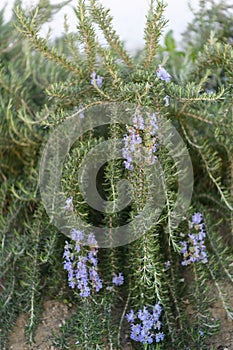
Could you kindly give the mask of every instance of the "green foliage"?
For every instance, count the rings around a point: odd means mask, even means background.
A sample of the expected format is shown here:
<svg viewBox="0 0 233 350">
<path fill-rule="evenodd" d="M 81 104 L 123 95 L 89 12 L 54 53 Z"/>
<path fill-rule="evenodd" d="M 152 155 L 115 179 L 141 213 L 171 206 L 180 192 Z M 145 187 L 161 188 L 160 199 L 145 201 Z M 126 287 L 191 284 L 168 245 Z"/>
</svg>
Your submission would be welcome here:
<svg viewBox="0 0 233 350">
<path fill-rule="evenodd" d="M 201 48 L 206 44 L 210 36 L 210 33 L 213 32 L 217 39 L 225 43 L 230 43 L 232 39 L 232 5 L 228 0 L 224 1 L 222 0 L 218 1 L 214 0 L 200 0 L 199 7 L 196 11 L 192 9 L 193 15 L 194 13 L 194 18 L 192 22 L 188 24 L 187 28 L 183 36 L 184 41 L 183 42 L 185 48 L 190 47 L 192 51 L 194 56 L 198 53 Z"/>
<path fill-rule="evenodd" d="M 77 33 L 69 33 L 69 23 L 66 18 L 64 24 L 66 35 L 52 43 L 39 36 L 39 27 L 65 4 L 53 6 L 47 1 L 41 1 L 38 7 L 25 14 L 19 1 L 11 22 L 3 23 L 3 10 L 0 15 L 0 60 L 0 110 L 1 114 L 0 173 L 2 183 L 0 195 L 1 211 L 0 224 L 1 246 L 0 254 L 1 284 L 0 318 L 3 322 L 0 344 L 2 348 L 6 347 L 8 333 L 20 312 L 28 312 L 26 332 L 28 341 L 33 342 L 34 333 L 40 319 L 42 301 L 48 296 L 64 295 L 77 305 L 76 312 L 62 328 L 60 334 L 54 338 L 54 345 L 60 348 L 105 349 L 122 348 L 125 335 L 131 332 L 124 316 L 132 308 L 139 311 L 144 305 L 153 306 L 159 301 L 163 307 L 162 320 L 165 339 L 161 344 L 145 345 L 133 342 L 136 349 L 206 349 L 205 340 L 217 331 L 218 324 L 213 324 L 210 312 L 211 301 L 210 288 L 214 284 L 228 316 L 233 317 L 224 288 L 224 277 L 233 283 L 232 258 L 233 226 L 233 153 L 232 76 L 233 68 L 231 34 L 228 30 L 229 16 L 223 2 L 218 6 L 211 0 L 212 9 L 205 8 L 205 2 L 200 1 L 200 9 L 184 37 L 187 53 L 178 51 L 171 30 L 165 37 L 165 47 L 161 48 L 158 43 L 166 21 L 163 16 L 165 6 L 162 1 L 151 1 L 144 32 L 145 46 L 142 54 L 135 58 L 129 55 L 113 27 L 111 13 L 95 0 L 91 0 L 88 6 L 86 1 L 79 0 L 75 11 L 77 19 Z M 125 246 L 98 249 L 99 271 L 104 286 L 100 292 L 82 299 L 75 290 L 68 289 L 62 259 L 65 236 L 54 227 L 46 213 L 38 191 L 39 161 L 49 134 L 64 122 L 83 112 L 91 114 L 90 129 L 73 144 L 64 163 L 61 182 L 67 198 L 73 196 L 74 213 L 84 221 L 87 229 L 91 224 L 106 228 L 106 239 L 114 240 L 114 228 L 134 220 L 149 202 L 149 193 L 160 193 L 150 181 L 150 170 L 138 164 L 132 172 L 125 169 L 121 159 L 110 159 L 98 172 L 97 189 L 105 201 L 101 212 L 90 207 L 83 198 L 78 176 L 85 156 L 103 140 L 113 140 L 110 154 L 115 155 L 118 139 L 122 140 L 128 127 L 117 122 L 116 102 L 127 103 L 132 113 L 140 108 L 145 118 L 145 125 L 149 125 L 151 110 L 163 121 L 164 139 L 156 151 L 162 170 L 158 175 L 165 198 L 161 215 L 141 237 Z M 182 256 L 180 242 L 189 232 L 190 217 L 197 211 L 202 211 L 206 225 L 208 264 L 194 263 L 188 267 L 181 266 Z M 179 148 L 177 144 L 171 152 L 171 125 L 178 131 L 190 153 L 194 175 L 194 190 L 191 204 L 186 214 L 176 211 L 176 205 L 179 175 L 184 177 L 186 169 L 179 170 Z M 112 102 L 110 111 L 111 123 L 94 129 L 94 113 L 90 108 Z M 121 180 L 127 180 L 132 184 L 134 200 L 122 210 L 117 210 L 118 196 L 126 190 Z M 167 52 L 169 56 L 166 67 L 173 76 L 170 82 L 163 81 L 155 74 L 160 64 L 165 64 Z M 120 272 L 124 273 L 125 281 L 124 286 L 112 287 L 112 277 Z M 93 70 L 104 79 L 102 86 L 90 82 Z M 151 137 L 140 131 L 145 148 L 151 146 Z M 107 43 L 104 47 L 99 41 L 95 24 L 102 33 Z M 131 237 L 137 235 L 140 227 L 134 223 L 130 233 Z M 87 175 L 84 182 L 86 187 L 93 185 Z M 170 106 L 163 103 L 166 96 L 170 96 Z M 54 146 L 54 157 L 59 156 L 59 149 Z M 211 33 L 213 17 L 215 28 L 215 34 Z"/>
<path fill-rule="evenodd" d="M 147 20 L 145 28 L 144 36 L 145 42 L 145 56 L 143 64 L 146 68 L 152 68 L 155 62 L 154 61 L 155 56 L 156 56 L 159 45 L 159 41 L 162 34 L 162 31 L 167 22 L 164 18 L 163 14 L 165 9 L 165 4 L 162 2 L 157 2 L 156 7 L 155 6 L 155 2 L 156 1 L 152 0 L 150 4 L 150 8 L 147 16 Z"/>
</svg>

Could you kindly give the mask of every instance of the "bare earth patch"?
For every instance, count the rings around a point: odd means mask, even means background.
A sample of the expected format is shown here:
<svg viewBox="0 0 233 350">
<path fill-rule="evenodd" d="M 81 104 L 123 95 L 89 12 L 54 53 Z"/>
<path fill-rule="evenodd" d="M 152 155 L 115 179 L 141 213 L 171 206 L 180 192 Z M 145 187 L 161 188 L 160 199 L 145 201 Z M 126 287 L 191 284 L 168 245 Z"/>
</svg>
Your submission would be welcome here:
<svg viewBox="0 0 233 350">
<path fill-rule="evenodd" d="M 29 345 L 26 344 L 26 339 L 24 334 L 24 330 L 26 323 L 27 319 L 27 315 L 20 315 L 17 320 L 12 332 L 9 337 L 9 350 L 57 350 L 52 344 L 52 338 L 54 334 L 58 334 L 61 326 L 65 323 L 65 320 L 71 316 L 72 310 L 65 304 L 61 302 L 54 300 L 49 300 L 44 303 L 42 317 L 41 322 L 38 326 L 35 335 L 35 344 Z"/>
<path fill-rule="evenodd" d="M 61 327 L 74 311 L 65 304 L 55 300 L 49 300 L 44 303 L 41 323 L 38 325 L 34 339 L 35 343 L 31 345 L 26 344 L 26 339 L 24 333 L 24 329 L 27 319 L 27 315 L 20 315 L 17 320 L 12 332 L 10 333 L 9 340 L 9 350 L 58 350 L 52 344 L 52 339 L 54 335 L 59 333 Z M 218 298 L 213 303 L 211 307 L 211 312 L 213 316 L 213 321 L 218 319 L 221 323 L 221 329 L 220 333 L 212 337 L 208 342 L 210 349 L 227 350 L 233 350 L 233 321 L 229 318 L 227 316 L 220 299 Z M 224 282 L 224 289 L 227 295 L 230 295 L 229 301 L 229 305 L 233 310 L 233 287 Z M 214 287 L 210 289 L 213 296 L 217 296 L 217 292 Z M 127 350 L 132 349 L 130 345 L 125 343 L 123 350 Z"/>
<path fill-rule="evenodd" d="M 216 300 L 213 303 L 210 310 L 213 316 L 213 320 L 219 320 L 220 322 L 221 331 L 216 335 L 211 338 L 208 344 L 215 348 L 219 350 L 233 350 L 233 320 L 228 317 L 221 301 L 218 297 L 217 299 L 218 291 L 214 286 L 211 291 L 212 296 L 216 296 Z M 225 293 L 228 297 L 228 304 L 231 310 L 233 310 L 233 287 L 230 283 L 224 282 L 221 286 Z"/>
</svg>

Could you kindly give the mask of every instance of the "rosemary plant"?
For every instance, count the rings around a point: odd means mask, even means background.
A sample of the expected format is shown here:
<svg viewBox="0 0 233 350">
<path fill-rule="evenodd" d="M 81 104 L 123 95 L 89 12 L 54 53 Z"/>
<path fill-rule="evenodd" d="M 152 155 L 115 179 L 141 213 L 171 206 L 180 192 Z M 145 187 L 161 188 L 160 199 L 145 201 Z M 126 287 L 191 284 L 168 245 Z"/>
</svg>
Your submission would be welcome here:
<svg viewBox="0 0 233 350">
<path fill-rule="evenodd" d="M 70 33 L 68 18 L 64 20 L 65 36 L 52 42 L 39 35 L 40 25 L 45 22 L 61 7 L 40 1 L 39 6 L 25 13 L 18 2 L 13 20 L 4 24 L 1 11 L 1 68 L 0 72 L 1 130 L 1 252 L 0 256 L 1 272 L 1 348 L 7 349 L 7 334 L 20 312 L 28 312 L 26 332 L 28 340 L 31 344 L 40 318 L 42 304 L 46 297 L 66 296 L 75 306 L 76 311 L 53 340 L 57 349 L 123 349 L 128 341 L 134 349 L 207 349 L 206 340 L 218 330 L 218 324 L 213 323 L 211 312 L 211 289 L 215 286 L 228 316 L 232 319 L 232 313 L 223 284 L 233 282 L 232 259 L 233 225 L 233 145 L 232 77 L 233 72 L 232 45 L 224 30 L 224 41 L 220 33 L 207 32 L 200 51 L 195 49 L 196 37 L 186 40 L 186 53 L 177 51 L 171 32 L 166 36 L 166 48 L 160 48 L 159 40 L 167 22 L 164 16 L 165 5 L 162 0 L 150 1 L 144 33 L 145 48 L 135 58 L 127 51 L 113 27 L 111 13 L 96 0 L 77 0 L 75 11 L 77 23 L 76 33 Z M 223 4 L 206 10 L 201 0 L 201 12 L 195 13 L 198 20 L 205 19 L 204 14 L 214 13 L 217 23 L 224 15 Z M 101 45 L 98 35 L 101 31 L 106 43 Z"/>
</svg>

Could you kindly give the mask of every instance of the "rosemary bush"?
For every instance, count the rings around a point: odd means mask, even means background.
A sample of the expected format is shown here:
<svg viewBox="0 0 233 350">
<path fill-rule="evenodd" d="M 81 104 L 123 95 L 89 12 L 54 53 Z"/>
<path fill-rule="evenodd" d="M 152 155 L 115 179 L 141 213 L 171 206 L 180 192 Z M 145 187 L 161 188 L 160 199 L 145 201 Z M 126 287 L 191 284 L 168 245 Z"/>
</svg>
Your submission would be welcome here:
<svg viewBox="0 0 233 350">
<path fill-rule="evenodd" d="M 76 306 L 76 312 L 67 322 L 54 340 L 55 349 L 123 349 L 127 338 L 135 349 L 207 349 L 205 342 L 219 327 L 214 323 L 210 312 L 211 298 L 209 291 L 215 286 L 228 316 L 233 317 L 224 289 L 226 279 L 232 284 L 233 195 L 233 176 L 232 43 L 221 36 L 209 31 L 204 42 L 194 51 L 196 37 L 192 43 L 186 41 L 186 52 L 178 52 L 170 32 L 166 38 L 166 48 L 161 48 L 158 41 L 167 22 L 163 15 L 165 6 L 161 0 L 151 1 L 144 31 L 145 48 L 134 58 L 128 53 L 113 27 L 111 13 L 95 0 L 86 1 L 78 0 L 76 9 L 77 29 L 75 33 L 69 33 L 69 22 L 65 20 L 65 36 L 51 44 L 48 39 L 41 38 L 38 33 L 41 24 L 47 21 L 60 6 L 43 5 L 42 0 L 38 7 L 25 14 L 19 5 L 15 10 L 16 19 L 4 24 L 1 11 L 1 69 L 0 73 L 1 129 L 1 267 L 1 348 L 7 348 L 7 333 L 21 311 L 29 314 L 26 332 L 28 341 L 32 342 L 36 327 L 40 321 L 41 307 L 45 298 L 59 296 L 70 300 Z M 217 13 L 223 9 L 212 2 L 213 12 L 206 8 L 201 0 L 202 12 L 195 14 L 198 19 L 205 13 Z M 98 39 L 97 31 L 102 31 L 106 44 L 101 45 Z M 60 186 L 55 182 L 60 175 Z M 103 200 L 95 201 L 98 194 Z M 14 21 L 17 31 L 11 26 Z M 88 205 L 88 200 L 97 205 Z"/>
</svg>

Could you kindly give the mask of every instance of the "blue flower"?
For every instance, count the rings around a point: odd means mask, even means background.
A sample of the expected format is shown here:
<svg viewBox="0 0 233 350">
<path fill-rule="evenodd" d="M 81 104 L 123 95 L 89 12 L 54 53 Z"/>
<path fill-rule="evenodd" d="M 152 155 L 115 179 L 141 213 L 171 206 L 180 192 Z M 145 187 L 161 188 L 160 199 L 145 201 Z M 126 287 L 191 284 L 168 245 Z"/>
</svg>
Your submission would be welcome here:
<svg viewBox="0 0 233 350">
<path fill-rule="evenodd" d="M 164 333 L 160 332 L 161 333 L 157 333 L 156 336 L 156 341 L 157 343 L 163 340 L 165 336 Z"/>
<path fill-rule="evenodd" d="M 171 78 L 171 76 L 160 64 L 159 67 L 157 70 L 157 77 L 161 80 L 165 81 L 166 82 L 170 82 Z"/>
<path fill-rule="evenodd" d="M 150 129 L 151 127 L 150 131 L 150 135 L 153 136 L 155 135 L 158 130 L 158 122 L 157 118 L 156 113 L 152 113 L 152 115 L 151 113 L 149 117 Z"/>
<path fill-rule="evenodd" d="M 96 272 L 95 268 L 91 268 L 90 273 L 90 279 L 92 282 L 97 292 L 102 288 L 102 282 L 99 276 L 97 270 Z"/>
<path fill-rule="evenodd" d="M 133 162 L 145 160 L 146 164 L 153 165 L 157 159 L 154 153 L 157 149 L 157 140 L 155 136 L 158 130 L 158 126 L 157 117 L 156 113 L 150 114 L 146 120 L 144 121 L 143 117 L 140 111 L 136 111 L 132 117 L 133 126 L 127 126 L 128 135 L 127 133 L 123 138 L 124 146 L 122 149 L 122 155 L 124 159 L 125 157 L 124 164 L 125 168 L 129 170 L 134 170 Z M 150 138 L 146 140 L 147 145 L 143 147 L 143 131 L 151 136 Z"/>
<path fill-rule="evenodd" d="M 68 242 L 66 240 L 65 244 L 63 257 L 68 260 L 68 261 L 73 260 L 73 255 L 70 250 L 70 246 Z"/>
<path fill-rule="evenodd" d="M 124 135 L 124 146 L 122 150 L 122 156 L 127 160 L 125 161 L 124 162 L 125 168 L 129 170 L 133 170 L 134 168 L 132 164 L 134 154 L 135 154 L 136 149 L 138 149 L 138 144 L 139 146 L 142 142 L 142 139 L 140 135 L 138 134 L 134 128 L 129 127 L 128 129 L 129 131 L 129 135 Z"/>
<path fill-rule="evenodd" d="M 143 321 L 147 320 L 150 314 L 149 313 L 145 305 L 143 309 L 144 310 L 139 310 L 138 314 L 138 318 L 142 321 Z"/>
<path fill-rule="evenodd" d="M 114 285 L 119 286 L 123 284 L 124 282 L 124 276 L 121 274 L 123 273 L 119 273 L 118 277 L 115 273 L 113 278 L 112 280 L 113 284 L 116 284 Z"/>
<path fill-rule="evenodd" d="M 180 242 L 180 243 L 182 247 L 181 251 L 179 251 L 183 254 L 186 254 L 188 250 L 188 244 L 185 240 L 184 242 Z"/>
<path fill-rule="evenodd" d="M 102 87 L 103 82 L 103 78 L 101 76 L 97 75 L 96 83 L 99 88 Z"/>
<path fill-rule="evenodd" d="M 96 76 L 96 72 L 94 70 L 91 74 L 91 84 L 94 86 L 96 82 L 97 87 L 101 88 L 103 83 L 103 78 L 99 75 Z"/>
<path fill-rule="evenodd" d="M 162 311 L 162 307 L 159 302 L 158 303 L 154 305 L 153 310 L 153 315 L 154 321 L 155 321 L 157 322 L 160 316 Z"/>
<path fill-rule="evenodd" d="M 91 246 L 97 246 L 97 242 L 95 238 L 94 233 L 91 232 L 88 236 L 87 240 L 87 244 Z"/>
<path fill-rule="evenodd" d="M 80 296 L 85 298 L 89 296 L 90 294 L 90 288 L 86 285 L 88 284 L 84 284 L 80 289 Z"/>
<path fill-rule="evenodd" d="M 144 130 L 145 124 L 144 125 L 144 120 L 142 114 L 140 113 L 135 112 L 135 114 L 133 114 L 133 118 L 132 119 L 134 128 L 135 128 L 139 130 Z"/>
<path fill-rule="evenodd" d="M 137 317 L 142 323 L 135 323 L 136 316 L 132 309 L 126 316 L 127 321 L 131 324 L 131 332 L 130 336 L 132 340 L 140 342 L 143 344 L 149 344 L 153 343 L 154 338 L 156 342 L 162 341 L 164 337 L 164 333 L 160 332 L 159 333 L 155 333 L 156 330 L 160 330 L 162 324 L 159 320 L 160 315 L 162 311 L 162 307 L 161 307 L 160 303 L 154 305 L 154 306 L 151 312 L 145 305 L 142 310 L 138 310 Z"/>
<path fill-rule="evenodd" d="M 206 250 L 206 247 L 204 243 L 204 240 L 206 236 L 204 229 L 203 217 L 201 213 L 197 212 L 192 217 L 192 221 L 190 224 L 190 229 L 193 229 L 194 233 L 190 233 L 189 232 L 187 241 L 180 242 L 181 246 L 182 247 L 180 251 L 184 258 L 182 262 L 181 263 L 184 267 L 192 263 L 201 261 L 203 263 L 207 263 L 208 261 Z"/>
<path fill-rule="evenodd" d="M 196 225 L 200 224 L 203 218 L 201 213 L 199 212 L 195 213 L 194 214 L 192 217 L 192 223 Z"/>
<path fill-rule="evenodd" d="M 204 336 L 204 332 L 201 330 L 199 330 L 199 334 L 202 338 Z"/>
<path fill-rule="evenodd" d="M 134 311 L 133 310 L 129 310 L 131 311 L 127 314 L 126 313 L 126 318 L 129 323 L 133 323 L 135 319 Z"/>
<path fill-rule="evenodd" d="M 124 163 L 126 169 L 131 170 L 135 169 L 134 168 L 132 164 L 128 161 L 124 161 L 123 163 Z"/>
<path fill-rule="evenodd" d="M 132 323 L 131 328 L 131 336 L 130 334 L 131 339 L 137 341 L 141 341 L 141 335 L 140 337 L 141 330 L 142 328 L 140 324 L 133 325 Z"/>
<path fill-rule="evenodd" d="M 90 252 L 89 250 L 88 257 L 89 261 L 93 264 L 94 267 L 96 267 L 98 262 L 97 257 L 96 259 L 97 251 L 95 250 L 91 250 Z"/>
<path fill-rule="evenodd" d="M 73 202 L 73 197 L 72 196 L 70 197 L 66 200 L 66 203 L 65 210 L 68 210 L 73 211 L 74 207 L 73 206 L 72 200 Z"/>
<path fill-rule="evenodd" d="M 88 236 L 87 243 L 91 245 L 90 251 L 86 254 L 86 248 L 84 248 L 84 232 L 73 228 L 71 232 L 72 239 L 76 242 L 73 244 L 66 242 L 63 255 L 64 259 L 64 268 L 68 273 L 68 283 L 71 288 L 75 288 L 79 289 L 80 296 L 85 298 L 89 296 L 91 292 L 91 287 L 94 287 L 97 292 L 102 288 L 102 282 L 99 276 L 97 271 L 97 267 L 98 261 L 96 257 L 97 255 L 97 249 L 92 246 L 98 244 L 93 233 L 90 233 Z"/>
<path fill-rule="evenodd" d="M 83 241 L 84 237 L 84 235 L 83 231 L 78 230 L 74 228 L 71 231 L 71 238 L 75 241 L 79 242 Z"/>
</svg>

